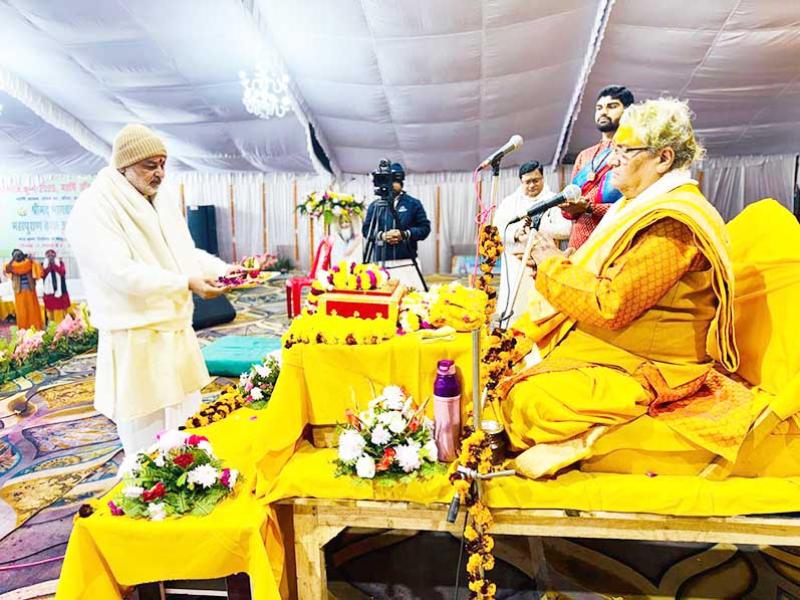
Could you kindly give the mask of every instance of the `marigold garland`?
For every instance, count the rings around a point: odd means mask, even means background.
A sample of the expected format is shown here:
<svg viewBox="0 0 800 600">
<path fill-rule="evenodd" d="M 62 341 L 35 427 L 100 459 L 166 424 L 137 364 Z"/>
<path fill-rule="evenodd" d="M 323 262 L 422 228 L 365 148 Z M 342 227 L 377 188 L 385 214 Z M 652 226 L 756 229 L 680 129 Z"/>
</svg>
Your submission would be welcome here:
<svg viewBox="0 0 800 600">
<path fill-rule="evenodd" d="M 187 419 L 183 428 L 198 428 L 221 420 L 225 418 L 234 411 L 246 405 L 246 402 L 237 388 L 233 387 L 226 387 L 221 393 L 216 401 L 203 405 L 199 411 Z"/>
<path fill-rule="evenodd" d="M 396 334 L 396 323 L 381 317 L 373 319 L 348 318 L 339 316 L 305 312 L 293 319 L 289 328 L 282 338 L 283 347 L 287 349 L 298 343 L 307 344 L 353 345 L 368 345 L 377 344 L 392 337 Z"/>
<path fill-rule="evenodd" d="M 478 247 L 478 251 L 481 262 L 479 266 L 480 274 L 475 278 L 474 287 L 487 293 L 488 301 L 485 310 L 485 323 L 489 323 L 496 309 L 497 297 L 497 291 L 493 284 L 493 277 L 492 273 L 496 264 L 504 249 L 498 229 L 492 225 L 488 224 L 481 227 Z"/>
<path fill-rule="evenodd" d="M 487 438 L 482 429 L 469 434 L 463 441 L 458 459 L 451 464 L 449 471 L 450 481 L 468 508 L 467 519 L 464 535 L 468 558 L 467 567 L 468 587 L 472 593 L 471 598 L 478 600 L 494 600 L 497 587 L 486 576 L 486 572 L 494 568 L 495 560 L 492 554 L 495 542 L 490 534 L 493 521 L 489 508 L 474 494 L 469 494 L 471 482 L 464 480 L 456 469 L 460 465 L 484 475 L 492 470 L 492 452 Z"/>
<path fill-rule="evenodd" d="M 366 291 L 377 290 L 385 287 L 390 278 L 388 270 L 375 264 L 364 264 L 342 261 L 313 281 L 307 299 L 308 304 L 313 308 L 319 301 L 320 296 L 326 292 L 338 290 L 353 291 Z"/>
</svg>

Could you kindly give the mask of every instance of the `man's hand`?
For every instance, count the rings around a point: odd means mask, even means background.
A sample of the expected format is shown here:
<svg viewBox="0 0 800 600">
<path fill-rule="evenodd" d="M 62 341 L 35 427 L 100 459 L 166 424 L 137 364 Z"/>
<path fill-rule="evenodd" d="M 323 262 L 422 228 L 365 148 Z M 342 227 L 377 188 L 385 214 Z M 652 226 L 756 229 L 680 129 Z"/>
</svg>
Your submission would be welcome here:
<svg viewBox="0 0 800 600">
<path fill-rule="evenodd" d="M 523 221 L 523 225 L 515 232 L 513 238 L 515 242 L 522 242 L 526 241 L 532 226 L 532 220 L 530 217 L 526 217 Z"/>
<path fill-rule="evenodd" d="M 383 237 L 386 242 L 391 245 L 395 245 L 399 243 L 404 239 L 401 231 L 395 229 L 384 232 Z"/>
<path fill-rule="evenodd" d="M 190 290 L 204 300 L 212 299 L 222 295 L 227 292 L 230 288 L 219 283 L 215 280 L 210 278 L 196 277 L 189 277 L 188 286 Z"/>
<path fill-rule="evenodd" d="M 573 201 L 568 201 L 558 206 L 572 217 L 577 217 L 585 213 L 589 204 L 583 197 Z"/>
<path fill-rule="evenodd" d="M 563 254 L 557 246 L 552 237 L 546 234 L 541 233 L 537 231 L 533 235 L 535 236 L 527 265 L 532 268 L 553 256 L 563 256 Z"/>
</svg>

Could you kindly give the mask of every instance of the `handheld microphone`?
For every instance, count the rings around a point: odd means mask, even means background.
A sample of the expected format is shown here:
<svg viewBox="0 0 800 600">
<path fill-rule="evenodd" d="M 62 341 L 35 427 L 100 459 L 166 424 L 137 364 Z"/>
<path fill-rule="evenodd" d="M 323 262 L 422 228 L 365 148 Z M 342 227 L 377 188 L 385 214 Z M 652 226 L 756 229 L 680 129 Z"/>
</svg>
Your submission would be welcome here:
<svg viewBox="0 0 800 600">
<path fill-rule="evenodd" d="M 506 144 L 485 159 L 478 167 L 478 171 L 482 170 L 492 165 L 496 161 L 498 161 L 507 155 L 519 149 L 523 144 L 523 138 L 517 134 L 511 137 Z"/>
<path fill-rule="evenodd" d="M 537 202 L 532 207 L 522 214 L 509 221 L 509 225 L 520 221 L 528 217 L 541 213 L 566 201 L 573 201 L 581 198 L 581 188 L 574 184 L 570 184 L 565 187 L 563 191 L 550 199 Z"/>
</svg>

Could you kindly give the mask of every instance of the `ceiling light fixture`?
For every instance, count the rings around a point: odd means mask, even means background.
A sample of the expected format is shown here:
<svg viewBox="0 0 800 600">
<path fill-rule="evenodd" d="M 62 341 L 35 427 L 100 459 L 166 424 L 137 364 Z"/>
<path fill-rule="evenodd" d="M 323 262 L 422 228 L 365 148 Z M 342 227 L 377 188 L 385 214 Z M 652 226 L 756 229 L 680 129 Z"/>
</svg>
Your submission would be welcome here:
<svg viewBox="0 0 800 600">
<path fill-rule="evenodd" d="M 281 118 L 292 110 L 291 103 L 288 93 L 289 76 L 276 59 L 273 58 L 256 64 L 252 78 L 244 71 L 240 71 L 239 75 L 243 91 L 242 101 L 248 112 L 262 119 Z"/>
</svg>

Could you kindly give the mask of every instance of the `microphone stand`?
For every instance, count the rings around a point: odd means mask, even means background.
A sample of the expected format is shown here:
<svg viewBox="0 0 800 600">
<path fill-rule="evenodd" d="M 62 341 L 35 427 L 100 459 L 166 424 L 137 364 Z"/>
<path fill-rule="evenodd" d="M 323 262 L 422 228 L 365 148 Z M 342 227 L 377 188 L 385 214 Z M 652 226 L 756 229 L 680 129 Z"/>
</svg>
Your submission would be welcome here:
<svg viewBox="0 0 800 600">
<path fill-rule="evenodd" d="M 513 291 L 513 296 L 511 296 L 511 300 L 508 304 L 508 312 L 499 316 L 499 328 L 506 329 L 510 323 L 511 318 L 514 316 L 514 306 L 520 291 L 522 279 L 525 275 L 527 267 L 527 258 L 530 254 L 534 239 L 533 228 L 529 233 L 525 248 L 522 257 L 522 265 L 517 276 L 513 288 L 509 287 L 509 295 Z"/>
</svg>

